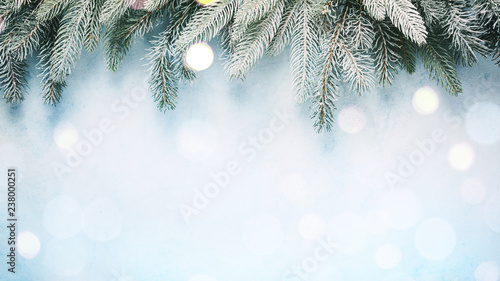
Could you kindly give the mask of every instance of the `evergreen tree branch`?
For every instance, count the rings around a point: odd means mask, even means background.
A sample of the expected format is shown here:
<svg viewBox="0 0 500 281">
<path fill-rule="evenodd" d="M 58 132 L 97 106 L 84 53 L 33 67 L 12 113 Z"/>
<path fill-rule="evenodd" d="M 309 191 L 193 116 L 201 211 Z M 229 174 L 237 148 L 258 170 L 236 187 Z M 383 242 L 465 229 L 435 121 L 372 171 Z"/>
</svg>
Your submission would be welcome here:
<svg viewBox="0 0 500 281">
<path fill-rule="evenodd" d="M 391 85 L 394 78 L 397 73 L 397 66 L 402 58 L 400 56 L 398 52 L 401 48 L 397 34 L 397 32 L 392 29 L 391 25 L 386 22 L 378 22 L 374 21 L 373 23 L 375 31 L 375 40 L 373 50 L 375 57 L 375 69 L 379 84 L 383 86 Z"/>
<path fill-rule="evenodd" d="M 22 102 L 24 98 L 24 94 L 27 92 L 28 88 L 27 78 L 28 74 L 28 66 L 24 60 L 19 60 L 16 55 L 6 49 L 5 46 L 0 46 L 0 86 L 4 92 L 3 97 L 7 103 L 16 104 Z"/>
<path fill-rule="evenodd" d="M 72 0 L 43 0 L 37 10 L 37 19 L 42 22 L 45 21 L 49 21 L 60 15 L 72 4 Z"/>
<path fill-rule="evenodd" d="M 416 7 L 408 0 L 386 0 L 386 10 L 390 20 L 406 37 L 410 39 L 414 42 L 420 45 L 425 43 L 426 41 L 427 32 L 426 27 L 422 18 L 416 9 Z"/>
<path fill-rule="evenodd" d="M 284 50 L 285 46 L 289 43 L 292 35 L 294 26 L 297 24 L 297 19 L 295 16 L 298 11 L 300 7 L 300 3 L 298 0 L 294 0 L 287 4 L 279 27 L 273 39 L 269 45 L 266 51 L 266 55 L 271 56 L 276 56 L 280 54 Z"/>
</svg>

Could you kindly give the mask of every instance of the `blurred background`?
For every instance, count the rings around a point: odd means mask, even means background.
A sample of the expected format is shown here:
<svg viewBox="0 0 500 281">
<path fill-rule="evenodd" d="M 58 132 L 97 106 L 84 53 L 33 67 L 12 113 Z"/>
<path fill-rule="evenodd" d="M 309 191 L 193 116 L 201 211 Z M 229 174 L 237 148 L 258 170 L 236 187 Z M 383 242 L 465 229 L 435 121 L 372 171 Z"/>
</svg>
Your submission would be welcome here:
<svg viewBox="0 0 500 281">
<path fill-rule="evenodd" d="M 332 132 L 317 134 L 309 117 L 308 104 L 296 104 L 292 92 L 287 53 L 272 59 L 264 59 L 244 81 L 228 81 L 214 47 L 215 60 L 192 85 L 182 85 L 176 111 L 159 112 L 147 89 L 147 67 L 142 59 L 148 46 L 138 41 L 118 72 L 105 71 L 102 52 L 84 54 L 71 76 L 61 104 L 55 108 L 42 104 L 37 74 L 32 73 L 30 94 L 20 106 L 0 105 L 0 170 L 5 184 L 8 168 L 15 167 L 18 173 L 17 210 L 17 273 L 9 274 L 3 261 L 1 280 L 76 280 L 110 281 L 169 280 L 206 281 L 258 280 L 401 281 L 466 280 L 497 281 L 500 275 L 500 73 L 497 66 L 486 59 L 472 69 L 460 69 L 465 92 L 458 97 L 448 96 L 429 79 L 422 66 L 411 76 L 401 73 L 392 87 L 377 89 L 359 96 L 345 91 L 337 103 L 337 122 Z M 0 250 L 4 259 L 8 249 L 6 232 L 2 230 Z M 0 209 L 7 210 L 7 190 L 0 190 Z M 7 214 L 3 210 L 0 216 L 5 223 Z"/>
</svg>

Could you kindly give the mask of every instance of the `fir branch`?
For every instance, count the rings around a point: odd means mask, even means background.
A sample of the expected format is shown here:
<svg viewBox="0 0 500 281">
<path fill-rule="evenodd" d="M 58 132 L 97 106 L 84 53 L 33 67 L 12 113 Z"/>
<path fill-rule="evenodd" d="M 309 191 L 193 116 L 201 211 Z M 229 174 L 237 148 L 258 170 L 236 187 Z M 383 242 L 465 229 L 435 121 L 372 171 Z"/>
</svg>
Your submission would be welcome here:
<svg viewBox="0 0 500 281">
<path fill-rule="evenodd" d="M 111 25 L 123 17 L 126 13 L 128 9 L 130 4 L 132 4 L 132 0 L 106 0 L 103 5 L 102 10 L 100 16 L 100 22 L 105 25 Z"/>
<path fill-rule="evenodd" d="M 397 73 L 397 69 L 396 68 L 401 58 L 398 52 L 401 48 L 397 35 L 397 31 L 393 30 L 392 26 L 386 22 L 378 22 L 374 21 L 373 24 L 375 31 L 375 40 L 373 48 L 373 52 L 375 56 L 375 69 L 379 84 L 383 86 L 391 85 L 394 78 Z"/>
<path fill-rule="evenodd" d="M 49 21 L 60 15 L 72 4 L 72 0 L 43 0 L 37 10 L 37 17 L 38 21 Z"/>
<path fill-rule="evenodd" d="M 219 0 L 216 4 L 204 7 L 194 15 L 193 19 L 189 22 L 176 43 L 177 48 L 184 51 L 189 45 L 199 41 L 210 41 L 232 18 L 237 8 L 242 0 Z"/>
<path fill-rule="evenodd" d="M 233 30 L 233 39 L 235 42 L 239 42 L 241 37 L 246 31 L 250 25 L 260 20 L 265 16 L 275 7 L 277 3 L 284 4 L 282 0 L 246 0 L 248 1 L 243 1 L 242 5 L 237 9 L 234 16 Z"/>
<path fill-rule="evenodd" d="M 451 94 L 455 96 L 462 92 L 462 86 L 454 63 L 447 49 L 442 46 L 438 38 L 434 36 L 429 36 L 426 44 L 420 47 L 420 49 L 424 66 L 429 73 L 430 77 Z"/>
<path fill-rule="evenodd" d="M 445 5 L 445 1 L 439 0 L 421 0 L 417 2 L 417 3 L 422 13 L 423 17 L 424 20 L 427 26 L 432 26 L 439 23 L 441 19 L 445 16 L 446 9 Z"/>
<path fill-rule="evenodd" d="M 116 71 L 133 43 L 136 35 L 141 36 L 145 33 L 153 29 L 156 23 L 164 19 L 164 12 L 166 8 L 165 6 L 153 11 L 131 10 L 127 11 L 125 15 L 116 22 L 109 26 L 105 36 L 107 40 L 105 45 L 106 63 L 109 70 Z"/>
<path fill-rule="evenodd" d="M 246 74 L 249 70 L 264 54 L 265 49 L 268 47 L 276 32 L 280 24 L 284 7 L 283 2 L 279 1 L 271 10 L 266 18 L 255 24 L 247 30 L 242 39 L 236 44 L 233 55 L 231 57 L 230 75 L 235 78 L 244 78 Z"/>
<path fill-rule="evenodd" d="M 94 0 L 94 5 L 89 23 L 86 25 L 84 33 L 84 47 L 88 52 L 92 52 L 96 50 L 98 46 L 100 39 L 103 27 L 99 19 L 101 10 L 104 4 L 105 0 Z"/>
<path fill-rule="evenodd" d="M 379 21 L 383 20 L 385 17 L 386 13 L 384 4 L 385 0 L 363 0 L 362 2 L 370 16 Z"/>
<path fill-rule="evenodd" d="M 367 13 L 360 9 L 349 9 L 345 22 L 345 31 L 347 34 L 344 39 L 350 42 L 347 43 L 357 49 L 371 49 L 375 38 L 375 34 L 372 27 L 373 25 Z"/>
<path fill-rule="evenodd" d="M 0 46 L 0 86 L 4 92 L 3 97 L 7 103 L 16 104 L 22 102 L 24 98 L 24 94 L 27 92 L 28 88 L 27 78 L 28 74 L 28 66 L 24 60 L 19 60 L 16 55 L 6 49 L 5 46 Z"/>
<path fill-rule="evenodd" d="M 52 54 L 50 60 L 51 68 L 50 72 L 51 78 L 56 82 L 62 83 L 71 72 L 71 68 L 75 66 L 76 62 L 80 56 L 84 38 L 84 32 L 89 20 L 89 16 L 92 12 L 93 3 L 92 0 L 80 0 L 70 7 L 61 20 L 61 25 L 58 31 L 53 53 Z"/>
<path fill-rule="evenodd" d="M 147 0 L 145 3 L 145 9 L 148 11 L 152 11 L 156 10 L 161 7 L 164 7 L 170 4 L 174 0 Z"/>
<path fill-rule="evenodd" d="M 298 26 L 294 31 L 292 35 L 291 58 L 291 66 L 294 92 L 298 102 L 305 102 L 312 94 L 314 90 L 315 66 L 318 52 L 319 42 L 319 28 L 316 21 L 318 13 L 315 4 L 307 0 L 300 0 L 300 5 L 294 17 L 296 17 Z"/>
<path fill-rule="evenodd" d="M 400 68 L 405 70 L 408 74 L 413 74 L 416 70 L 416 66 L 417 62 L 416 58 L 417 54 L 417 49 L 414 43 L 409 40 L 405 38 L 403 34 L 399 33 L 398 35 L 399 39 L 399 44 L 401 47 L 398 52 L 401 59 L 400 64 Z"/>
<path fill-rule="evenodd" d="M 386 0 L 386 10 L 389 17 L 391 21 L 405 36 L 413 41 L 418 44 L 424 44 L 426 41 L 427 32 L 426 27 L 422 18 L 416 9 L 416 7 L 408 0 Z"/>
<path fill-rule="evenodd" d="M 29 55 L 33 53 L 39 47 L 39 43 L 42 37 L 46 36 L 47 30 L 47 22 L 39 22 L 36 18 L 36 13 L 31 9 L 25 9 L 25 16 L 20 16 L 19 21 L 16 21 L 10 34 L 8 43 L 8 47 L 12 52 L 18 56 L 19 60 L 23 60 Z"/>
<path fill-rule="evenodd" d="M 286 5 L 284 13 L 279 27 L 273 39 L 266 50 L 266 55 L 271 56 L 277 56 L 283 51 L 285 47 L 289 42 L 291 38 L 293 31 L 294 26 L 297 24 L 297 19 L 295 16 L 300 6 L 300 1 L 295 0 L 290 3 Z"/>
</svg>

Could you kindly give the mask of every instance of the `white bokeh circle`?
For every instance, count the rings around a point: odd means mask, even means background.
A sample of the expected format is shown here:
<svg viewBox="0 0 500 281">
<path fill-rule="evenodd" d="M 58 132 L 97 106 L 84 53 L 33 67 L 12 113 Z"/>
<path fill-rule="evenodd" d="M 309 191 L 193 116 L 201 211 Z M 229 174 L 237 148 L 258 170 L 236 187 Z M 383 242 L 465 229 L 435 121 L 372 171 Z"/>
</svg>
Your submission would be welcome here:
<svg viewBox="0 0 500 281">
<path fill-rule="evenodd" d="M 274 253 L 282 244 L 284 240 L 284 232 L 280 221 L 272 215 L 257 215 L 249 220 L 244 227 L 243 238 L 245 246 L 253 253 L 257 255 L 269 255 Z"/>
<path fill-rule="evenodd" d="M 415 236 L 415 245 L 418 252 L 424 257 L 431 260 L 442 260 L 448 257 L 454 250 L 456 242 L 456 235 L 454 229 L 446 220 L 439 218 L 431 218 L 422 222 L 417 228 Z"/>
<path fill-rule="evenodd" d="M 489 262 L 484 262 L 480 264 L 476 267 L 475 274 L 475 281 L 498 281 L 500 276 L 500 267 L 498 263 L 493 261 L 487 261 Z"/>
<path fill-rule="evenodd" d="M 419 113 L 424 115 L 431 114 L 435 112 L 439 106 L 439 98 L 436 92 L 433 88 L 427 86 L 418 89 L 413 95 L 412 104 L 415 110 Z"/>
<path fill-rule="evenodd" d="M 489 102 L 480 102 L 475 104 L 469 109 L 465 119 L 466 130 L 470 137 L 475 141 L 480 144 L 492 144 L 500 140 L 500 107 L 496 104 Z"/>
<path fill-rule="evenodd" d="M 123 219 L 119 208 L 115 202 L 109 199 L 103 198 L 99 198 L 92 201 L 86 209 L 83 215 L 83 229 L 89 238 L 98 241 L 107 241 L 113 239 L 121 232 Z"/>
<path fill-rule="evenodd" d="M 72 147 L 79 139 L 79 135 L 78 131 L 73 124 L 67 121 L 62 121 L 56 125 L 53 136 L 57 146 L 63 149 L 68 149 Z"/>
<path fill-rule="evenodd" d="M 350 134 L 354 134 L 359 132 L 364 129 L 367 123 L 367 118 L 366 114 L 364 110 L 358 106 L 354 105 L 348 106 L 343 108 L 340 112 L 338 116 L 338 123 L 340 128 L 345 132 Z"/>
<path fill-rule="evenodd" d="M 19 233 L 18 232 L 17 241 L 17 249 L 20 255 L 27 259 L 32 259 L 36 257 L 40 251 L 41 245 L 39 238 L 33 233 L 29 231 L 23 231 Z"/>
<path fill-rule="evenodd" d="M 185 62 L 187 66 L 196 71 L 201 71 L 206 69 L 210 67 L 213 62 L 214 58 L 214 54 L 210 45 L 204 42 L 199 42 L 189 46 L 185 54 Z"/>
<path fill-rule="evenodd" d="M 81 208 L 77 201 L 71 197 L 66 195 L 61 195 L 50 201 L 46 206 L 43 213 L 43 224 L 46 231 L 56 238 L 67 238 L 75 236 L 81 229 L 82 225 L 82 217 L 83 213 Z"/>
<path fill-rule="evenodd" d="M 205 122 L 197 120 L 192 120 L 182 125 L 178 131 L 177 136 L 177 148 L 181 155 L 182 155 L 189 160 L 194 161 L 199 161 L 207 159 L 211 155 L 212 155 L 216 148 L 218 143 L 218 137 L 214 128 L 209 124 Z"/>
<path fill-rule="evenodd" d="M 386 244 L 381 246 L 376 250 L 375 255 L 375 261 L 378 266 L 382 269 L 390 269 L 396 267 L 401 261 L 402 257 L 402 253 L 399 247 L 394 244 Z"/>
<path fill-rule="evenodd" d="M 464 171 L 470 168 L 473 164 L 475 160 L 475 152 L 473 147 L 467 143 L 464 142 L 453 145 L 450 149 L 448 153 L 448 159 L 450 166 L 456 170 L 460 171 Z"/>
<path fill-rule="evenodd" d="M 319 239 L 325 235 L 326 233 L 327 226 L 326 222 L 319 214 L 315 213 L 310 213 L 305 215 L 299 220 L 298 227 L 299 232 L 302 237 L 307 240 L 315 240 Z"/>
</svg>

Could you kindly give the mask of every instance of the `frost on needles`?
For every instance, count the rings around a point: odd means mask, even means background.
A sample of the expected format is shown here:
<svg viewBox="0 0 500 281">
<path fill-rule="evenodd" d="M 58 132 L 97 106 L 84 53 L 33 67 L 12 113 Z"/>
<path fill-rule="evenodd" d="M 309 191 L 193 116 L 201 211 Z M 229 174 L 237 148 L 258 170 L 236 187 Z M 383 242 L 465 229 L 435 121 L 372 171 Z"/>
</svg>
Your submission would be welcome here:
<svg viewBox="0 0 500 281">
<path fill-rule="evenodd" d="M 93 52 L 103 42 L 108 70 L 116 71 L 135 40 L 161 26 L 146 57 L 150 67 L 150 90 L 160 111 L 175 109 L 179 83 L 196 79 L 196 73 L 182 63 L 182 54 L 192 43 L 217 39 L 222 49 L 225 68 L 230 78 L 243 79 L 263 56 L 277 56 L 287 47 L 291 48 L 291 72 L 294 92 L 297 102 L 309 104 L 316 131 L 329 131 L 332 127 L 339 88 L 345 85 L 356 95 L 378 86 L 390 86 L 398 71 L 415 72 L 417 60 L 422 61 L 431 78 L 453 96 L 463 91 L 456 69 L 457 65 L 472 66 L 477 63 L 479 55 L 490 57 L 500 65 L 500 0 L 332 0 L 328 1 L 310 0 L 216 0 L 210 5 L 202 6 L 194 0 L 0 0 L 0 83 L 5 101 L 12 104 L 21 103 L 28 90 L 27 78 L 31 71 L 26 61 L 33 56 L 38 62 L 36 69 L 41 78 L 42 97 L 45 103 L 55 105 L 61 100 L 67 79 L 83 51 Z M 136 1 L 145 1 L 144 5 L 137 5 Z"/>
</svg>

